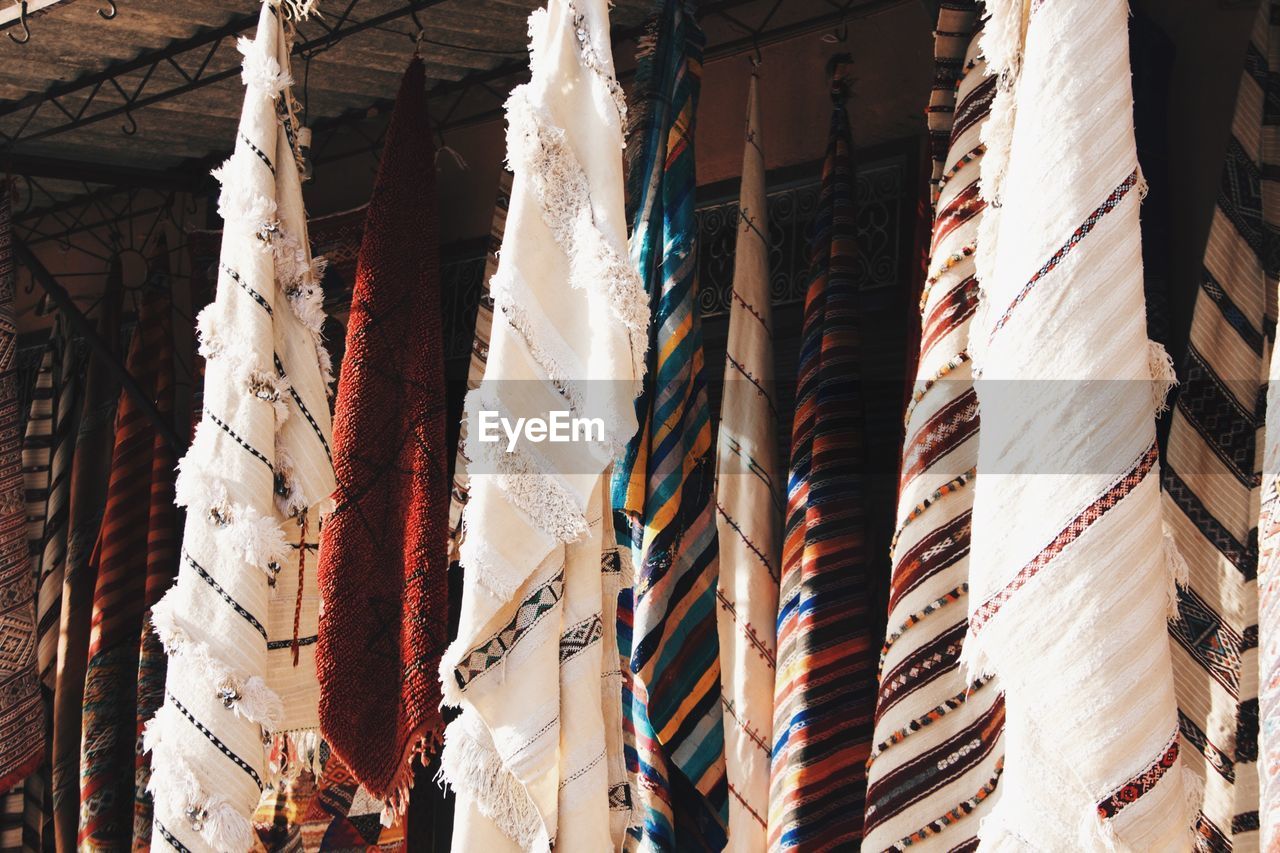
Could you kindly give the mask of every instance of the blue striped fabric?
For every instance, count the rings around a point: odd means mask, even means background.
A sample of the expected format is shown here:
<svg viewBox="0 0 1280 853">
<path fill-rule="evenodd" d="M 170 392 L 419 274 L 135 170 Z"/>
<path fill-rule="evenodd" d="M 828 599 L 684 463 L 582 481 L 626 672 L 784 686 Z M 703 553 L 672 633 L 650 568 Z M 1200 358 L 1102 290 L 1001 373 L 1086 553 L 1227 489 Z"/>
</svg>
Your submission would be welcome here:
<svg viewBox="0 0 1280 853">
<path fill-rule="evenodd" d="M 642 43 L 637 89 L 643 112 L 631 129 L 628 148 L 632 157 L 628 195 L 633 254 L 651 299 L 652 315 L 645 392 L 637 404 L 640 429 L 614 474 L 613 497 L 620 542 L 630 547 L 637 570 L 634 589 L 620 601 L 620 646 L 633 678 L 624 692 L 628 770 L 639 778 L 637 807 L 642 820 L 629 841 L 658 850 L 720 849 L 726 842 L 727 798 L 715 593 L 718 570 L 718 544 L 712 496 L 714 470 L 701 334 L 696 304 L 693 129 L 700 78 L 703 34 L 679 1 L 664 0 Z"/>
</svg>

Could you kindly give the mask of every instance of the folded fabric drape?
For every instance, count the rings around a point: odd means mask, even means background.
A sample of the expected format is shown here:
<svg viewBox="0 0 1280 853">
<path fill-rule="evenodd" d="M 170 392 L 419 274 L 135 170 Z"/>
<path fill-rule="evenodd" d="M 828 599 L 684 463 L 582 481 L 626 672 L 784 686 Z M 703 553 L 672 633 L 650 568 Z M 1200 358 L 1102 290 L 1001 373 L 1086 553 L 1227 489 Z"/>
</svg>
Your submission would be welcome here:
<svg viewBox="0 0 1280 853">
<path fill-rule="evenodd" d="M 621 651 L 631 675 L 626 696 L 629 773 L 638 778 L 640 821 L 630 843 L 657 850 L 718 849 L 724 847 L 728 804 L 716 594 L 718 555 L 710 417 L 697 301 L 694 133 L 704 37 L 683 0 L 664 0 L 649 23 L 638 56 L 636 91 L 639 107 L 628 135 L 629 171 L 628 201 L 633 261 L 645 283 L 652 311 L 646 391 L 636 405 L 640 428 L 615 472 L 612 492 L 620 543 L 630 549 L 636 583 L 621 605 L 629 635 Z"/>
<path fill-rule="evenodd" d="M 861 838 L 876 685 L 866 524 L 863 406 L 859 374 L 858 294 L 853 281 L 856 245 L 854 146 L 846 106 L 851 66 L 839 59 L 834 63 L 831 84 L 833 108 L 818 206 L 810 237 L 810 266 L 805 298 L 792 437 L 777 628 L 778 668 L 774 701 L 768 849 L 830 849 L 857 844 Z"/>
<path fill-rule="evenodd" d="M 502 241 L 511 194 L 512 174 L 504 168 L 499 175 L 499 183 L 486 250 L 486 258 L 477 303 L 472 345 L 467 370 L 467 391 L 475 390 L 483 378 L 488 356 L 493 318 L 493 300 L 488 283 L 497 271 L 498 254 Z M 462 517 L 469 493 L 469 477 L 467 472 L 466 445 L 466 421 L 462 419 L 455 453 L 450 495 L 449 518 L 449 558 L 456 561 L 462 537 Z"/>
<path fill-rule="evenodd" d="M 716 608 L 720 642 L 727 777 L 730 790 L 728 849 L 750 853 L 766 847 L 771 730 L 776 637 L 771 625 L 776 617 L 783 506 L 783 477 L 778 460 L 776 395 L 774 389 L 773 322 L 769 281 L 768 217 L 757 69 L 750 78 L 726 360 L 717 442 L 716 499 L 720 573 Z"/>
<path fill-rule="evenodd" d="M 11 242 L 11 202 L 7 186 L 0 184 L 0 790 L 10 789 L 34 771 L 46 756 L 45 715 L 37 653 L 37 631 L 34 582 L 28 550 L 16 369 L 17 331 L 14 315 L 15 281 Z"/>
<path fill-rule="evenodd" d="M 978 832 L 984 850 L 1020 849 L 1032 840 L 1041 850 L 1189 848 L 1191 817 L 1182 770 L 1167 619 L 1174 605 L 1178 552 L 1162 535 L 1154 416 L 1173 377 L 1167 353 L 1147 338 L 1139 234 L 1140 179 L 1134 142 L 1126 2 L 1111 0 L 1084 5 L 990 0 L 981 46 L 990 74 L 997 76 L 996 97 L 983 132 L 980 195 L 986 203 L 976 242 L 981 305 L 969 332 L 982 417 L 973 510 L 968 628 L 962 655 L 972 682 L 996 674 L 1006 695 L 1005 764 L 1000 797 Z M 1088 69 L 1090 85 L 1079 85 L 1081 70 Z"/>
<path fill-rule="evenodd" d="M 155 797 L 153 848 L 245 851 L 254 841 L 249 817 L 264 787 L 319 759 L 315 648 L 318 601 L 315 561 L 316 533 L 334 483 L 330 459 L 329 362 L 319 335 L 324 318 L 319 280 L 322 265 L 310 255 L 301 191 L 295 106 L 290 92 L 289 47 L 281 17 L 294 5 L 263 3 L 255 40 L 241 39 L 246 93 L 234 154 L 215 174 L 223 185 L 218 207 L 225 222 L 216 297 L 196 321 L 205 368 L 203 417 L 180 467 L 177 502 L 187 508 L 178 582 L 152 610 L 152 621 L 169 657 L 164 703 L 146 729 L 145 745 L 153 757 L 149 789 Z"/>
<path fill-rule="evenodd" d="M 83 385 L 83 407 L 80 411 L 71 467 L 63 581 L 57 601 L 42 593 L 38 607 L 49 617 L 57 611 L 57 644 L 51 772 L 55 838 L 58 850 L 77 848 L 82 710 L 95 576 L 91 560 L 100 529 L 106 499 L 114 439 L 115 417 L 121 386 L 101 358 L 89 358 Z M 109 265 L 96 330 L 100 338 L 114 348 L 120 337 L 120 321 L 124 292 L 121 264 L 118 257 Z M 50 542 L 48 551 L 55 554 L 58 546 Z M 53 594 L 52 583 L 41 587 Z"/>
<path fill-rule="evenodd" d="M 454 850 L 596 850 L 621 847 L 631 803 L 621 752 L 621 677 L 616 656 L 616 604 L 623 566 L 606 521 L 607 468 L 636 429 L 633 400 L 639 390 L 648 317 L 643 286 L 626 258 L 622 160 L 625 102 L 614 78 L 606 0 L 553 0 L 529 17 L 531 81 L 515 89 L 507 101 L 508 157 L 515 178 L 498 267 L 489 284 L 494 306 L 485 377 L 466 402 L 469 489 L 460 554 L 465 579 L 458 634 L 440 665 L 445 701 L 463 710 L 447 729 L 440 774 L 457 792 L 453 845 Z M 481 411 L 507 419 L 548 416 L 557 411 L 600 421 L 586 436 L 568 443 L 488 441 L 476 423 Z"/>
<path fill-rule="evenodd" d="M 82 711 L 79 845 L 93 849 L 127 849 L 133 840 L 137 744 L 140 676 L 139 664 L 148 587 L 173 577 L 177 568 L 178 511 L 174 505 L 175 452 L 128 391 L 121 393 L 115 424 L 115 440 L 102 525 L 90 564 L 95 583 Z M 168 282 L 145 289 L 125 366 L 164 417 L 173 416 L 173 353 Z"/>
<path fill-rule="evenodd" d="M 388 822 L 407 808 L 414 760 L 437 749 L 443 730 L 437 674 L 448 627 L 446 402 L 435 203 L 434 143 L 428 118 L 423 62 L 415 58 L 405 73 L 388 128 L 378 175 L 366 216 L 335 409 L 333 453 L 337 492 L 320 540 L 319 579 L 323 612 L 317 651 L 322 734 L 336 755 L 370 793 L 388 804 Z"/>
<path fill-rule="evenodd" d="M 935 90 L 928 110 L 931 132 L 948 143 L 935 151 L 934 184 L 937 194 L 929 270 L 920 304 L 921 334 L 915 386 L 906 413 L 906 434 L 900 480 L 887 634 L 882 651 L 874 743 L 869 764 L 864 849 L 879 851 L 926 841 L 947 849 L 973 847 L 981 818 L 990 810 L 1002 770 L 1004 705 L 998 685 L 984 678 L 970 687 L 958 662 L 967 622 L 970 537 L 979 422 L 969 354 L 969 335 L 979 292 L 972 258 L 984 206 L 977 181 L 984 148 L 979 139 L 996 88 L 978 51 L 976 4 L 950 4 L 941 8 L 935 39 Z"/>
<path fill-rule="evenodd" d="M 1261 241 L 1264 227 L 1276 228 L 1273 212 L 1258 204 L 1275 181 L 1266 164 L 1268 136 L 1276 134 L 1260 105 L 1280 92 L 1267 69 L 1280 41 L 1275 25 L 1278 3 L 1263 2 L 1254 30 L 1236 99 L 1235 113 L 1197 293 L 1183 375 L 1172 416 L 1163 475 L 1165 522 L 1189 567 L 1188 584 L 1178 591 L 1178 618 L 1170 620 L 1183 760 L 1205 790 L 1196 828 L 1207 850 L 1256 849 L 1258 824 L 1258 618 L 1257 553 L 1249 542 L 1256 533 L 1262 450 L 1257 444 L 1266 401 L 1266 375 L 1276 319 L 1276 265 L 1272 254 Z"/>
</svg>

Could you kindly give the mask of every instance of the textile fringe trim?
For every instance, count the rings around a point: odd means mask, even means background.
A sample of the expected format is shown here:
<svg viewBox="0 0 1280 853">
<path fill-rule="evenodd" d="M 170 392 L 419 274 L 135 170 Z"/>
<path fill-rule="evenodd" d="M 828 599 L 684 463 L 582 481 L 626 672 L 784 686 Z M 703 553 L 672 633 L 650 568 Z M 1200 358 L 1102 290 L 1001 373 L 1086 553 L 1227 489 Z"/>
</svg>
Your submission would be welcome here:
<svg viewBox="0 0 1280 853">
<path fill-rule="evenodd" d="M 599 292 L 607 301 L 616 319 L 628 329 L 631 342 L 633 374 L 639 380 L 645 373 L 649 314 L 648 297 L 638 273 L 619 247 L 613 245 L 595 222 L 586 173 L 566 140 L 565 130 L 554 125 L 546 111 L 535 105 L 529 97 L 529 83 L 515 88 L 507 101 L 508 133 L 508 166 L 515 172 L 527 176 L 542 205 L 542 216 L 570 263 L 570 285 L 576 289 Z M 620 453 L 630 436 L 607 435 L 610 446 Z"/>
<path fill-rule="evenodd" d="M 522 784 L 503 764 L 498 755 L 491 749 L 481 745 L 461 731 L 457 721 L 446 730 L 440 768 L 435 779 L 442 786 L 472 797 L 478 810 L 493 821 L 497 827 L 523 849 L 532 851 L 543 832 L 542 821 L 532 800 Z"/>
<path fill-rule="evenodd" d="M 159 812 L 177 815 L 184 815 L 192 828 L 214 849 L 224 851 L 249 850 L 255 841 L 250 819 L 222 796 L 203 792 L 194 770 L 176 749 L 181 739 L 181 717 L 174 718 L 175 710 L 167 702 L 145 726 L 143 738 L 144 749 L 153 755 L 151 775 L 146 788 L 154 799 Z"/>
<path fill-rule="evenodd" d="M 380 814 L 380 822 L 382 826 L 389 827 L 393 825 L 396 818 L 404 815 L 409 805 L 411 793 L 415 783 L 414 764 L 426 767 L 434 756 L 439 753 L 444 744 L 442 732 L 438 730 L 432 730 L 423 734 L 412 742 L 406 755 L 402 760 L 397 781 L 393 785 L 393 790 L 384 802 L 384 807 Z"/>
<path fill-rule="evenodd" d="M 580 361 L 566 345 L 557 330 L 538 312 L 536 317 L 520 303 L 516 294 L 527 291 L 518 273 L 505 267 L 490 279 L 490 292 L 495 306 L 522 338 L 530 355 L 544 371 L 551 382 L 566 400 L 575 413 L 582 413 L 582 394 L 573 378 L 583 374 L 568 367 Z"/>
<path fill-rule="evenodd" d="M 243 58 L 241 75 L 243 83 L 248 90 L 256 91 L 273 100 L 294 82 L 290 74 L 282 69 L 276 58 L 254 49 L 254 41 L 247 37 L 240 37 L 237 42 L 237 47 Z M 308 6 L 315 1 L 309 0 Z M 294 0 L 284 0 L 291 3 Z"/>
<path fill-rule="evenodd" d="M 264 731 L 264 741 L 269 742 L 267 768 L 271 784 L 295 781 L 303 770 L 307 770 L 318 780 L 322 774 L 321 747 L 322 738 L 318 729 L 308 728 L 280 732 Z"/>
<path fill-rule="evenodd" d="M 197 673 L 226 707 L 241 717 L 262 726 L 267 731 L 273 731 L 285 717 L 282 701 L 260 676 L 247 676 L 213 653 L 207 644 L 194 639 L 184 630 L 183 621 L 176 611 L 179 606 L 176 590 L 167 595 L 152 608 L 151 622 L 168 655 L 181 658 L 191 665 L 190 672 Z"/>
<path fill-rule="evenodd" d="M 586 535 L 588 526 L 583 509 L 559 480 L 552 465 L 527 446 L 508 453 L 501 442 L 481 442 L 468 436 L 466 450 L 473 469 L 487 464 L 495 474 L 497 483 L 510 503 L 525 513 L 544 532 L 563 542 L 574 542 Z M 481 410 L 494 411 L 501 417 L 509 417 L 501 403 L 482 386 L 468 393 L 464 405 L 469 423 Z M 467 551 L 468 543 L 464 538 L 463 551 Z M 508 592 L 514 595 L 514 585 Z"/>
<path fill-rule="evenodd" d="M 203 518 L 210 525 L 219 549 L 236 554 L 244 561 L 262 570 L 271 582 L 290 554 L 290 548 L 283 531 L 275 519 L 264 515 L 253 507 L 231 501 L 226 485 L 220 478 L 207 471 L 189 453 L 178 465 L 179 471 L 175 486 L 175 504 Z M 218 427 L 203 421 L 197 428 L 193 450 L 208 442 L 202 440 Z"/>
</svg>

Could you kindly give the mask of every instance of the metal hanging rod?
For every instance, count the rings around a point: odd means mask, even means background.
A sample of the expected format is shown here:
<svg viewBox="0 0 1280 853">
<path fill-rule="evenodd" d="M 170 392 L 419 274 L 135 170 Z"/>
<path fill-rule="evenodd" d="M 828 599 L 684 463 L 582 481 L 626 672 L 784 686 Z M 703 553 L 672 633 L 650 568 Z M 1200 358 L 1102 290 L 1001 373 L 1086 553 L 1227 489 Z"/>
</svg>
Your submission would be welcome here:
<svg viewBox="0 0 1280 853">
<path fill-rule="evenodd" d="M 147 52 L 132 60 L 113 64 L 104 69 L 11 102 L 0 104 L 0 117 L 26 112 L 17 130 L 11 133 L 0 132 L 0 151 L 10 150 L 20 143 L 48 138 L 114 117 L 129 118 L 131 113 L 150 105 L 174 98 L 239 75 L 240 64 L 213 72 L 209 67 L 221 46 L 256 25 L 258 14 L 235 17 L 226 24 L 171 43 L 162 49 Z M 293 52 L 303 55 L 316 53 L 331 47 L 347 37 L 440 4 L 448 0 L 405 0 L 404 6 L 360 21 L 351 17 L 361 0 L 351 0 L 342 13 L 332 21 L 316 22 L 323 34 L 294 44 Z M 172 67 L 182 79 L 180 84 L 161 87 L 152 84 L 155 72 L 162 67 Z M 62 120 L 51 126 L 27 132 L 30 124 L 42 110 L 59 112 Z M 96 112 L 89 112 L 97 101 L 110 99 L 115 95 L 115 104 Z M 119 78 L 143 72 L 139 83 L 122 85 Z M 84 99 L 81 104 L 62 103 L 71 95 Z"/>
</svg>

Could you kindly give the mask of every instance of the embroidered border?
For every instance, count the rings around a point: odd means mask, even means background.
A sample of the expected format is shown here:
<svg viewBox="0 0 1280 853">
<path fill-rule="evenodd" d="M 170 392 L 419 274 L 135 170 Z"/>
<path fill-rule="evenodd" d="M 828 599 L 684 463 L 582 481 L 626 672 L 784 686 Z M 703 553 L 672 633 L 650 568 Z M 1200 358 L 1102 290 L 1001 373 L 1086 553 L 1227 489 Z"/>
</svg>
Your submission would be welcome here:
<svg viewBox="0 0 1280 853">
<path fill-rule="evenodd" d="M 1156 760 L 1139 774 L 1097 804 L 1097 811 L 1100 818 L 1105 820 L 1112 819 L 1123 809 L 1151 790 L 1177 762 L 1179 754 L 1179 733 L 1176 728 L 1166 748 Z"/>
<path fill-rule="evenodd" d="M 472 650 L 454 670 L 454 675 L 459 687 L 465 689 L 471 681 L 505 658 L 507 654 L 548 611 L 561 599 L 563 592 L 563 569 L 544 585 L 536 589 L 520 603 L 514 618 L 497 634 L 488 641 Z"/>
<path fill-rule="evenodd" d="M 1071 235 L 1067 240 L 1031 278 L 1016 296 L 992 329 L 988 340 L 994 340 L 995 336 L 1008 321 L 1017 307 L 1021 304 L 1037 283 L 1058 266 L 1070 253 L 1093 229 L 1102 218 L 1116 208 L 1138 181 L 1138 171 L 1136 167 L 1085 220 Z"/>
<path fill-rule="evenodd" d="M 1157 448 L 1154 441 L 1125 475 L 1118 480 L 1078 515 L 1046 546 L 1011 579 L 1006 586 L 983 602 L 974 612 L 970 621 L 970 632 L 974 635 L 995 616 L 1003 605 L 1067 547 L 1081 536 L 1083 532 L 1134 490 L 1152 470 L 1157 460 Z"/>
</svg>

